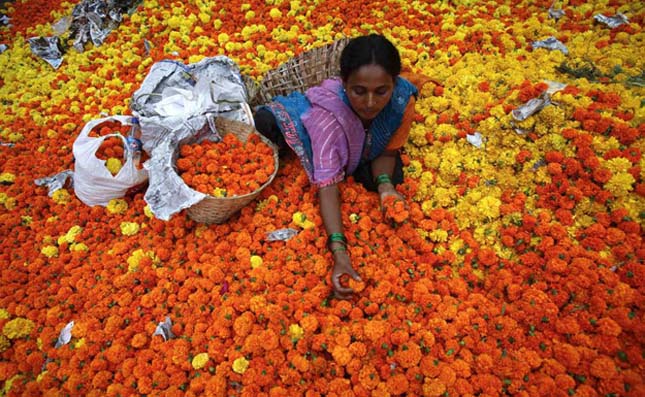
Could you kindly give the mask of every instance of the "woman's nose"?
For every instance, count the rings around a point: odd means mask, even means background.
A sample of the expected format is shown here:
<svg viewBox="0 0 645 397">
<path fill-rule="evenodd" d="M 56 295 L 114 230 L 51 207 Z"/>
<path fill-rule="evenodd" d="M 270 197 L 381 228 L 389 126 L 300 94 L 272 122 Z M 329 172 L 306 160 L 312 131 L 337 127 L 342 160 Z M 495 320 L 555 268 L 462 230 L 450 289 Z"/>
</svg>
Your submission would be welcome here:
<svg viewBox="0 0 645 397">
<path fill-rule="evenodd" d="M 368 93 L 367 98 L 367 104 L 368 108 L 370 108 L 374 106 L 375 102 L 374 94 L 370 93 Z"/>
</svg>

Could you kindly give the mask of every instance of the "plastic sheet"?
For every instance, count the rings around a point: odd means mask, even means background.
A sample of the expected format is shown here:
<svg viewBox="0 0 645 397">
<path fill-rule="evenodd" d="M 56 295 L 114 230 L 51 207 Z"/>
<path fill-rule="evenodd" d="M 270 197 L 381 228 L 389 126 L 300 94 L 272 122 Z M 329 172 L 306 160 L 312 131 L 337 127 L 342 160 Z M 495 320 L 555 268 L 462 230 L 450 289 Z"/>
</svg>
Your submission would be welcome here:
<svg viewBox="0 0 645 397">
<path fill-rule="evenodd" d="M 558 50 L 568 56 L 568 50 L 566 46 L 561 42 L 557 39 L 552 36 L 543 40 L 532 42 L 532 48 L 545 48 L 551 50 Z"/>
<path fill-rule="evenodd" d="M 72 334 L 71 333 L 74 326 L 74 321 L 71 321 L 61 330 L 54 348 L 59 348 L 67 344 L 71 341 Z"/>
<path fill-rule="evenodd" d="M 121 22 L 123 13 L 129 12 L 139 4 L 140 0 L 85 0 L 75 6 L 72 12 L 72 20 L 70 26 L 70 37 L 73 41 L 73 45 L 79 52 L 83 52 L 86 43 L 91 41 L 96 46 L 100 46 L 104 41 L 111 31 L 118 27 Z"/>
<path fill-rule="evenodd" d="M 548 11 L 548 13 L 549 17 L 557 21 L 558 20 L 565 15 L 565 14 L 564 10 L 560 9 L 554 9 L 553 6 L 551 6 Z"/>
<path fill-rule="evenodd" d="M 595 20 L 604 24 L 610 28 L 615 28 L 624 24 L 628 24 L 629 22 L 628 18 L 622 13 L 617 13 L 616 15 L 609 17 L 602 14 L 598 14 L 594 15 L 594 20 Z"/>
<path fill-rule="evenodd" d="M 56 69 L 62 64 L 63 58 L 63 53 L 58 36 L 53 36 L 51 37 L 33 37 L 28 39 L 31 51 L 35 55 L 43 59 Z"/>
<path fill-rule="evenodd" d="M 8 49 L 8 46 L 5 44 L 0 44 L 0 54 L 4 52 Z"/>
<path fill-rule="evenodd" d="M 478 149 L 481 148 L 484 142 L 483 136 L 478 132 L 477 131 L 473 134 L 467 134 L 466 137 L 467 141 Z"/>
<path fill-rule="evenodd" d="M 298 234 L 298 230 L 291 228 L 283 228 L 285 229 L 280 229 L 267 233 L 266 241 L 284 241 L 288 240 L 292 238 Z"/>
<path fill-rule="evenodd" d="M 163 337 L 164 341 L 166 341 L 175 337 L 175 336 L 172 332 L 171 327 L 172 329 L 172 322 L 169 316 L 167 316 L 163 322 L 159 322 L 153 334 L 153 336 L 159 335 Z"/>
<path fill-rule="evenodd" d="M 35 184 L 39 186 L 46 186 L 48 189 L 48 196 L 51 197 L 55 191 L 60 189 L 64 187 L 68 179 L 71 181 L 70 187 L 74 186 L 73 185 L 73 170 L 66 170 L 52 176 L 41 178 L 34 180 Z"/>
</svg>

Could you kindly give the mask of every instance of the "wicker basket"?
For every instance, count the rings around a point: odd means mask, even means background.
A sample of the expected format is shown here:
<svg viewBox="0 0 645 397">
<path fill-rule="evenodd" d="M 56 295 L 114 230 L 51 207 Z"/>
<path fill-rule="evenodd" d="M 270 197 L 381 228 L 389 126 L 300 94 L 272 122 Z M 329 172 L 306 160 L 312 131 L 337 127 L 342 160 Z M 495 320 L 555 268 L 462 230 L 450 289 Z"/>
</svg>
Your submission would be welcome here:
<svg viewBox="0 0 645 397">
<path fill-rule="evenodd" d="M 215 125 L 219 134 L 222 136 L 229 134 L 235 134 L 241 141 L 245 142 L 251 134 L 257 134 L 263 142 L 267 144 L 273 149 L 274 167 L 274 171 L 266 182 L 256 190 L 250 193 L 244 195 L 227 197 L 220 197 L 208 196 L 201 201 L 193 205 L 187 209 L 187 213 L 190 218 L 198 222 L 210 224 L 211 223 L 222 223 L 226 221 L 234 214 L 256 198 L 264 188 L 265 188 L 272 182 L 278 171 L 278 151 L 275 145 L 266 138 L 260 134 L 251 126 L 247 124 L 222 117 L 215 118 Z"/>
<path fill-rule="evenodd" d="M 304 93 L 309 88 L 317 85 L 326 79 L 339 74 L 339 61 L 341 52 L 350 39 L 345 37 L 327 45 L 311 49 L 291 59 L 278 67 L 267 72 L 258 84 L 250 79 L 245 80 L 249 97 L 249 102 L 252 107 L 270 102 L 276 95 L 287 95 L 295 91 Z"/>
</svg>

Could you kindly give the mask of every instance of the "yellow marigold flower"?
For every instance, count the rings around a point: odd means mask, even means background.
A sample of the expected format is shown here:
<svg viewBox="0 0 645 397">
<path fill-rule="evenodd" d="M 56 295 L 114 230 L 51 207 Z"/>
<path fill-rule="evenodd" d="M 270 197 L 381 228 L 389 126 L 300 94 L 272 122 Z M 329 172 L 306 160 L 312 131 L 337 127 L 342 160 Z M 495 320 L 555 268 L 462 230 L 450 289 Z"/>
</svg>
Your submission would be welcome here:
<svg viewBox="0 0 645 397">
<path fill-rule="evenodd" d="M 349 216 L 350 221 L 352 224 L 356 224 L 359 221 L 360 217 L 360 216 L 354 213 L 351 213 Z"/>
<path fill-rule="evenodd" d="M 58 239 L 57 242 L 59 245 L 65 242 L 69 244 L 75 242 L 76 237 L 82 232 L 83 228 L 78 225 L 74 225 L 76 226 L 71 227 L 65 235 L 61 235 Z"/>
<path fill-rule="evenodd" d="M 52 197 L 53 201 L 58 204 L 63 205 L 69 203 L 71 199 L 71 196 L 67 190 L 63 188 L 62 188 L 53 192 Z"/>
<path fill-rule="evenodd" d="M 191 364 L 193 368 L 197 370 L 202 368 L 208 363 L 209 359 L 208 353 L 205 352 L 197 354 L 195 357 L 193 357 Z"/>
<path fill-rule="evenodd" d="M 211 195 L 215 197 L 226 197 L 227 195 L 227 190 L 222 188 L 216 187 L 213 191 Z"/>
<path fill-rule="evenodd" d="M 607 183 L 605 183 L 604 187 L 611 192 L 614 196 L 619 197 L 623 197 L 633 190 L 633 185 L 635 181 L 634 177 L 630 174 L 626 172 L 621 172 L 612 176 Z"/>
<path fill-rule="evenodd" d="M 233 363 L 232 368 L 235 373 L 242 374 L 247 370 L 249 365 L 249 361 L 244 357 L 240 357 L 233 361 Z"/>
<path fill-rule="evenodd" d="M 630 161 L 626 158 L 622 157 L 616 157 L 609 160 L 605 161 L 603 165 L 610 170 L 613 174 L 627 172 L 632 165 Z"/>
<path fill-rule="evenodd" d="M 123 165 L 120 159 L 114 158 L 115 157 L 111 157 L 107 159 L 106 163 L 106 167 L 110 172 L 113 175 L 117 175 L 121 169 Z"/>
<path fill-rule="evenodd" d="M 108 203 L 107 208 L 106 206 L 107 210 L 110 214 L 123 214 L 127 211 L 128 207 L 128 206 L 127 202 L 123 199 L 120 198 L 116 199 L 111 199 Z"/>
<path fill-rule="evenodd" d="M 447 241 L 448 237 L 448 232 L 444 230 L 440 229 L 436 229 L 431 232 L 429 236 L 432 241 L 437 242 L 443 242 Z"/>
<path fill-rule="evenodd" d="M 220 33 L 217 37 L 219 44 L 222 45 L 228 42 L 229 42 L 230 38 L 228 34 L 226 33 Z"/>
<path fill-rule="evenodd" d="M 498 218 L 500 215 L 500 210 L 501 202 L 498 198 L 494 197 L 488 196 L 479 201 L 477 208 L 478 212 L 486 218 L 491 219 Z"/>
<path fill-rule="evenodd" d="M 291 337 L 292 341 L 297 341 L 303 337 L 304 333 L 304 331 L 302 327 L 301 327 L 297 324 L 291 324 L 289 327 L 289 333 Z"/>
<path fill-rule="evenodd" d="M 120 225 L 121 233 L 126 236 L 130 236 L 134 235 L 138 233 L 140 229 L 140 225 L 138 223 L 134 222 L 122 222 Z"/>
<path fill-rule="evenodd" d="M 47 370 L 44 371 L 38 374 L 37 379 L 36 377 L 37 382 L 40 382 L 42 379 L 48 372 Z"/>
<path fill-rule="evenodd" d="M 9 184 L 10 184 L 14 183 L 15 179 L 16 178 L 14 174 L 7 172 L 2 172 L 4 173 L 0 174 L 0 183 Z"/>
<path fill-rule="evenodd" d="M 485 276 L 484 272 L 480 269 L 473 269 L 472 272 L 472 274 L 476 276 L 479 280 L 484 280 Z"/>
<path fill-rule="evenodd" d="M 419 178 L 423 172 L 423 167 L 421 162 L 417 160 L 411 160 L 409 166 L 405 168 L 406 174 L 411 177 L 414 178 Z"/>
<path fill-rule="evenodd" d="M 34 323 L 30 320 L 23 318 L 16 318 L 6 323 L 3 328 L 3 335 L 10 339 L 15 339 L 25 337 L 30 334 L 34 327 Z"/>
<path fill-rule="evenodd" d="M 144 252 L 143 249 L 137 249 L 129 256 L 127 260 L 128 266 L 128 272 L 134 272 L 138 271 L 141 260 L 146 256 L 150 258 L 155 265 L 159 263 L 160 259 L 157 257 L 153 251 Z"/>
<path fill-rule="evenodd" d="M 199 13 L 198 18 L 199 16 L 200 21 L 204 24 L 209 23 L 211 19 L 211 17 L 209 14 L 203 13 Z"/>
<path fill-rule="evenodd" d="M 84 251 L 88 251 L 88 249 L 89 249 L 87 245 L 83 243 L 75 243 L 71 245 L 69 249 L 73 252 Z"/>
<path fill-rule="evenodd" d="M 253 269 L 255 269 L 263 265 L 263 258 L 257 255 L 252 255 L 250 258 L 250 262 L 252 270 Z"/>
<path fill-rule="evenodd" d="M 41 251 L 42 254 L 49 258 L 53 257 L 57 257 L 59 252 L 57 247 L 52 245 L 47 245 L 42 248 Z"/>
<path fill-rule="evenodd" d="M 10 349 L 11 344 L 10 340 L 5 336 L 4 335 L 0 335 L 0 353 L 6 351 L 9 347 Z"/>
<path fill-rule="evenodd" d="M 18 133 L 10 133 L 9 136 L 9 141 L 13 143 L 15 143 L 23 140 L 24 138 L 24 136 L 22 134 Z"/>
<path fill-rule="evenodd" d="M 310 229 L 314 227 L 315 227 L 315 225 L 312 221 L 308 220 L 306 214 L 305 214 L 301 212 L 297 212 L 292 215 L 292 221 L 298 226 L 304 229 Z"/>
<path fill-rule="evenodd" d="M 85 346 L 85 338 L 80 338 L 74 343 L 74 347 L 77 348 L 77 349 L 82 347 Z"/>
<path fill-rule="evenodd" d="M 282 17 L 282 13 L 279 9 L 275 8 L 272 8 L 269 13 L 269 15 L 272 19 L 276 20 L 281 18 Z"/>
<path fill-rule="evenodd" d="M 144 208 L 144 213 L 148 218 L 152 219 L 154 216 L 154 215 L 149 205 L 146 205 Z"/>
<path fill-rule="evenodd" d="M 0 319 L 8 319 L 10 318 L 10 314 L 9 313 L 6 309 L 0 308 Z"/>
</svg>

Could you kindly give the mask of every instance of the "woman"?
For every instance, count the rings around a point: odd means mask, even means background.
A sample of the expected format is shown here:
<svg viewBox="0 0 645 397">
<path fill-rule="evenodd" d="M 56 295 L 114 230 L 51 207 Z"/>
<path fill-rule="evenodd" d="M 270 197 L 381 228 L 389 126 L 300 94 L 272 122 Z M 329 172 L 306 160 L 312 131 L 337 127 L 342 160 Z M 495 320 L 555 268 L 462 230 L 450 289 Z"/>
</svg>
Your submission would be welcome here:
<svg viewBox="0 0 645 397">
<path fill-rule="evenodd" d="M 344 273 L 360 282 L 360 277 L 353 268 L 347 251 L 341 216 L 338 183 L 351 175 L 369 190 L 379 192 L 381 203 L 389 196 L 401 197 L 394 186 L 404 181 L 399 150 L 405 142 L 413 119 L 416 87 L 401 77 L 401 62 L 399 52 L 392 43 L 381 35 L 372 34 L 351 39 L 342 52 L 340 59 L 340 78 L 329 79 L 303 93 L 277 97 L 270 103 L 260 108 L 255 115 L 256 129 L 284 150 L 289 146 L 300 159 L 312 184 L 319 187 L 320 210 L 328 237 L 328 249 L 333 253 L 334 261 L 332 280 L 335 295 L 339 298 L 349 298 L 353 291 L 339 282 Z"/>
</svg>

